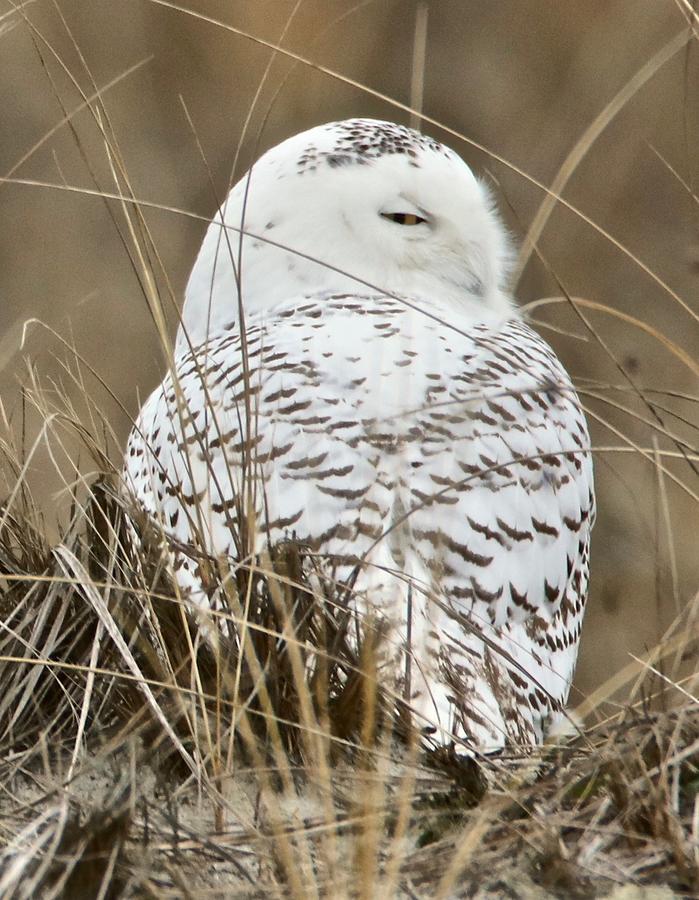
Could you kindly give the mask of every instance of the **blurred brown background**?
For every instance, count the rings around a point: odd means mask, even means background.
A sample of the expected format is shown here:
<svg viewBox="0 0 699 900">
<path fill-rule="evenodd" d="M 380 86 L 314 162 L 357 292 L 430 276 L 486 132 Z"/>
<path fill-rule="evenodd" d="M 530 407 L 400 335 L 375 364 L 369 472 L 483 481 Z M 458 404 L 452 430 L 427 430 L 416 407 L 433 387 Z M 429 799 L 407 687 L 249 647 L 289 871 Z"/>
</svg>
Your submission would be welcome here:
<svg viewBox="0 0 699 900">
<path fill-rule="evenodd" d="M 141 200 L 210 217 L 227 187 L 244 120 L 254 103 L 248 139 L 242 145 L 236 174 L 241 174 L 258 151 L 297 131 L 328 120 L 363 114 L 406 122 L 407 115 L 361 89 L 279 56 L 255 97 L 273 53 L 250 38 L 276 42 L 303 56 L 402 102 L 409 102 L 415 0 L 188 0 L 190 9 L 247 33 L 247 37 L 150 0 L 38 0 L 22 7 L 0 0 L 0 175 L 115 192 L 103 138 L 90 111 L 82 109 L 60 124 L 89 94 L 119 79 L 101 95 L 135 194 Z M 564 190 L 564 197 L 641 261 L 639 265 L 588 223 L 564 208 L 556 208 L 516 289 L 521 302 L 568 292 L 642 319 L 699 363 L 699 150 L 699 48 L 690 31 L 691 4 L 682 0 L 497 0 L 430 0 L 424 111 L 548 185 L 585 131 L 613 98 L 678 35 L 674 54 L 624 103 L 590 148 Z M 602 448 L 636 446 L 679 453 L 666 431 L 697 447 L 697 378 L 652 335 L 602 312 L 586 312 L 604 347 L 565 304 L 536 309 L 532 316 L 560 330 L 543 330 L 585 392 L 583 399 L 592 410 L 600 511 L 594 546 L 592 591 L 577 682 L 584 693 L 657 641 L 680 607 L 690 602 L 699 584 L 699 479 L 686 459 L 666 457 L 666 476 L 636 452 L 612 452 Z M 20 383 L 27 383 L 26 355 L 44 379 L 59 378 L 80 408 L 81 392 L 60 367 L 69 354 L 42 327 L 32 327 L 24 352 L 18 351 L 23 321 L 36 316 L 75 345 L 125 407 L 126 414 L 85 369 L 85 388 L 100 404 L 122 444 L 139 403 L 164 373 L 164 358 L 132 260 L 133 250 L 119 202 L 50 187 L 0 182 L 0 391 L 15 432 L 21 428 Z M 466 143 L 426 126 L 457 149 L 478 172 L 496 181 L 501 210 L 518 241 L 530 225 L 544 194 L 518 174 Z M 176 299 L 180 296 L 205 226 L 195 218 L 151 207 L 142 209 Z M 42 445 L 34 455 L 29 479 L 43 498 L 49 527 L 66 499 L 53 460 Z M 173 333 L 176 323 L 162 272 L 157 279 Z M 40 423 L 30 413 L 24 439 L 30 448 Z M 95 470 L 83 450 L 84 471 Z"/>
</svg>

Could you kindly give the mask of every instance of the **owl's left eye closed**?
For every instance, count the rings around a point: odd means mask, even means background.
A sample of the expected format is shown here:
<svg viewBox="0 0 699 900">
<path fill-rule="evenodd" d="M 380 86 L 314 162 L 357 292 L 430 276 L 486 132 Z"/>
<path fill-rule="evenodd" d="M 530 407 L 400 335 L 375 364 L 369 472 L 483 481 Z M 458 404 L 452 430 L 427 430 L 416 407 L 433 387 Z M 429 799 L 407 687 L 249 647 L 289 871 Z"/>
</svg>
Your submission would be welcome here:
<svg viewBox="0 0 699 900">
<path fill-rule="evenodd" d="M 427 219 L 413 213 L 400 213 L 402 212 L 388 213 L 383 212 L 379 214 L 384 218 L 401 225 L 413 226 L 428 222 Z"/>
</svg>

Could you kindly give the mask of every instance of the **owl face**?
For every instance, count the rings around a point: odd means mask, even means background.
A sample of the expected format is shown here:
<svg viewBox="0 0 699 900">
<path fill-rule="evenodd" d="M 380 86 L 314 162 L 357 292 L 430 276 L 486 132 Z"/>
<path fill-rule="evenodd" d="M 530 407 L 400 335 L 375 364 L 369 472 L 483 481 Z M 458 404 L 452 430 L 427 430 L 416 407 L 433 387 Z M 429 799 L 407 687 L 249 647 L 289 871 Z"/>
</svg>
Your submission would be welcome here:
<svg viewBox="0 0 699 900">
<path fill-rule="evenodd" d="M 211 330 L 237 318 L 240 297 L 245 314 L 257 314 L 293 297 L 343 292 L 384 294 L 408 298 L 419 305 L 488 322 L 513 314 L 506 290 L 509 249 L 506 235 L 487 190 L 458 155 L 440 143 L 404 127 L 374 120 L 357 119 L 320 126 L 295 136 L 268 151 L 237 184 L 209 228 L 187 288 L 183 326 L 196 344 Z"/>
</svg>

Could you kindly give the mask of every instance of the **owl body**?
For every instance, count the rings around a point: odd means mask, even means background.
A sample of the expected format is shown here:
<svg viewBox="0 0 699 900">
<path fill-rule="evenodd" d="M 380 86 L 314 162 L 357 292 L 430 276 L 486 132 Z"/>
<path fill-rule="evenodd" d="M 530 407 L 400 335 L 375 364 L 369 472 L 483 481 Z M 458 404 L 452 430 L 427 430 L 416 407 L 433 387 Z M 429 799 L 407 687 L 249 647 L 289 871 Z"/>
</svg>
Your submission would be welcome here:
<svg viewBox="0 0 699 900">
<path fill-rule="evenodd" d="M 143 407 L 127 448 L 125 476 L 132 493 L 181 549 L 196 544 L 237 564 L 284 540 L 294 539 L 309 549 L 320 570 L 359 619 L 379 619 L 385 623 L 384 683 L 405 692 L 405 658 L 410 660 L 409 698 L 417 719 L 445 741 L 486 752 L 507 746 L 531 747 L 541 742 L 566 701 L 575 665 L 587 590 L 594 498 L 590 442 L 583 413 L 569 378 L 549 346 L 521 318 L 503 290 L 505 240 L 484 191 L 453 151 L 399 126 L 352 119 L 314 130 L 274 149 L 261 160 L 262 186 L 256 195 L 255 174 L 235 190 L 208 232 L 188 289 L 174 369 Z M 299 183 L 333 189 L 337 167 L 358 178 L 356 199 L 343 187 L 318 201 L 320 209 L 298 212 Z M 210 602 L 195 554 L 177 552 L 176 576 L 195 604 Z M 362 228 L 367 204 L 377 220 L 380 254 L 373 259 Z M 236 252 L 219 249 L 233 221 L 244 231 Z M 241 546 L 241 519 L 252 506 L 254 546 Z M 260 239 L 265 221 L 281 232 L 270 245 Z M 303 227 L 306 216 L 318 247 L 312 256 Z M 314 224 L 330 216 L 327 240 L 323 243 Z M 472 230 L 460 225 L 452 209 L 471 215 Z M 405 220 L 422 230 L 401 240 Z M 278 283 L 286 266 L 287 293 Z M 250 208 L 236 208 L 243 193 Z"/>
<path fill-rule="evenodd" d="M 168 378 L 145 405 L 127 451 L 130 486 L 178 543 L 189 544 L 195 531 L 213 555 L 238 558 L 239 507 L 246 477 L 254 482 L 256 551 L 292 537 L 311 549 L 330 578 L 340 586 L 352 578 L 354 606 L 362 613 L 372 611 L 390 620 L 397 672 L 407 630 L 407 585 L 413 585 L 411 633 L 416 663 L 412 700 L 426 723 L 482 748 L 541 741 L 550 716 L 566 699 L 574 666 L 588 576 L 588 538 L 593 506 L 587 431 L 571 384 L 549 347 L 518 318 L 485 327 L 427 317 L 395 298 L 355 295 L 308 296 L 287 302 L 246 323 L 248 372 L 245 378 L 239 328 L 235 325 L 177 363 L 179 391 Z M 190 589 L 199 579 L 196 562 L 184 559 L 181 574 Z M 490 670 L 499 670 L 502 697 L 498 700 Z M 247 416 L 251 415 L 254 429 L 246 435 Z"/>
</svg>

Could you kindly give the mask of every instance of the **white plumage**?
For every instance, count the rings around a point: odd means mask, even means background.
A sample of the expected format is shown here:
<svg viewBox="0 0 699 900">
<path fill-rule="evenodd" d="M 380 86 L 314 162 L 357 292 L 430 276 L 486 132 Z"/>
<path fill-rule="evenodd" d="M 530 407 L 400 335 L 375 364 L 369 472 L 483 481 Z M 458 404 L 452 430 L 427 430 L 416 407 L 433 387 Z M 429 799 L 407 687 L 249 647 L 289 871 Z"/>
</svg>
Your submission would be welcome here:
<svg viewBox="0 0 699 900">
<path fill-rule="evenodd" d="M 585 419 L 571 382 L 549 346 L 521 320 L 507 293 L 508 242 L 486 191 L 454 151 L 402 126 L 371 120 L 347 120 L 305 131 L 267 152 L 234 189 L 208 230 L 188 284 L 174 368 L 144 406 L 127 448 L 125 479 L 138 500 L 181 546 L 201 539 L 209 553 L 236 561 L 244 551 L 235 542 L 242 496 L 254 496 L 258 554 L 264 546 L 292 536 L 316 552 L 329 576 L 344 582 L 358 568 L 353 603 L 358 612 L 376 611 L 391 624 L 385 674 L 399 687 L 411 608 L 412 705 L 443 737 L 484 751 L 539 743 L 567 698 L 575 664 L 587 590 L 590 534 L 594 516 L 592 465 Z M 178 579 L 197 603 L 207 602 L 196 560 L 179 551 L 174 558 Z"/>
</svg>

